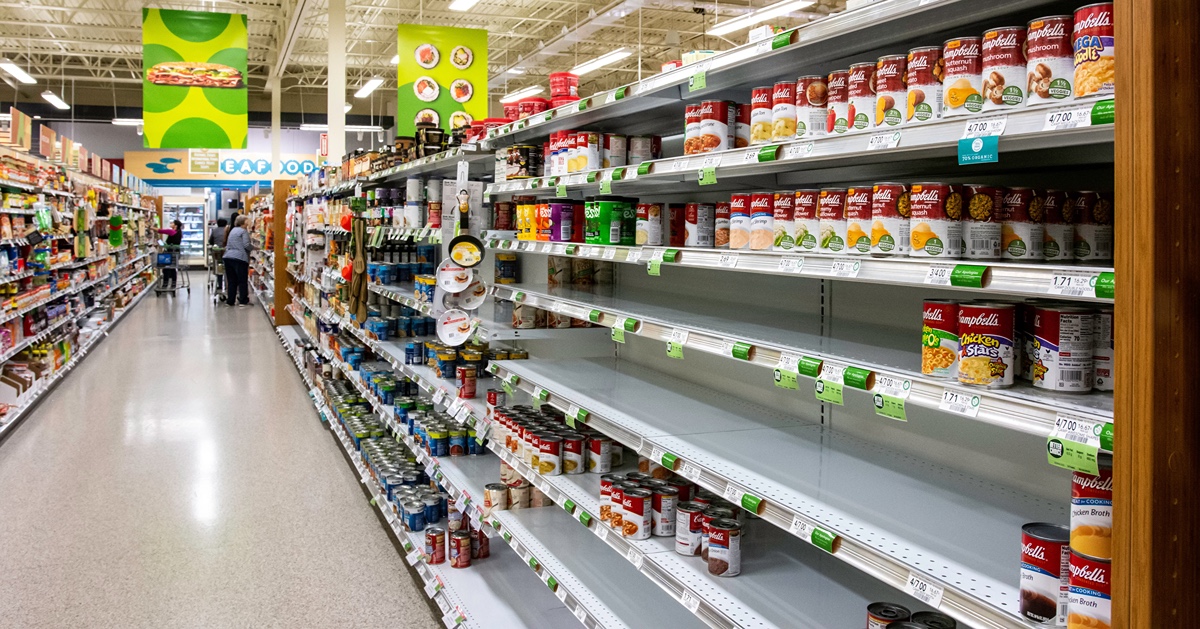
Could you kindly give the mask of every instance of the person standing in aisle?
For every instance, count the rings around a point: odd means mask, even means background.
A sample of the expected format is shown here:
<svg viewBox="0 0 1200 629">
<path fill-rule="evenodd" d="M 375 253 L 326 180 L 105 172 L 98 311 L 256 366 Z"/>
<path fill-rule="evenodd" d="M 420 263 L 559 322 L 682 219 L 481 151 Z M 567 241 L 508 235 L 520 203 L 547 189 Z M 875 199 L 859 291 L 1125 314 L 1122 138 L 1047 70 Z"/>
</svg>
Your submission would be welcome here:
<svg viewBox="0 0 1200 629">
<path fill-rule="evenodd" d="M 235 210 L 230 216 L 228 220 L 228 225 L 224 231 L 224 242 L 228 242 L 228 237 L 234 226 L 239 215 Z"/>
<path fill-rule="evenodd" d="M 250 253 L 253 249 L 249 234 L 244 227 L 246 220 L 245 215 L 236 217 L 227 237 L 225 245 L 224 261 L 226 269 L 227 279 L 226 289 L 227 297 L 227 304 L 231 306 L 235 305 L 235 295 L 239 305 L 249 305 L 248 290 L 248 276 Z"/>
<path fill-rule="evenodd" d="M 165 243 L 168 251 L 174 252 L 176 256 L 180 255 L 180 251 L 183 237 L 183 225 L 181 221 L 177 219 L 172 222 L 172 227 L 175 232 L 166 236 Z M 177 271 L 173 268 L 164 268 L 162 271 L 164 283 L 164 288 L 175 288 L 177 281 Z"/>
<path fill-rule="evenodd" d="M 223 251 L 228 230 L 228 221 L 224 218 L 219 218 L 215 226 L 211 231 L 208 241 L 209 249 L 210 263 L 215 266 L 218 258 L 223 258 Z M 224 273 L 217 272 L 216 279 L 216 287 L 219 292 L 223 288 Z"/>
</svg>

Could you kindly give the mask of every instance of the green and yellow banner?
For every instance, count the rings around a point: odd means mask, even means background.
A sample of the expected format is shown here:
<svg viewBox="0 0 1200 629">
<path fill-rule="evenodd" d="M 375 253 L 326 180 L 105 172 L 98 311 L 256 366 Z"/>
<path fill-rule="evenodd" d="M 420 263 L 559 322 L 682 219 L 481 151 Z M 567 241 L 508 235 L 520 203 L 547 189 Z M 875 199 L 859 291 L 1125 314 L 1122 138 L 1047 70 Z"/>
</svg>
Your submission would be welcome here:
<svg viewBox="0 0 1200 629">
<path fill-rule="evenodd" d="M 245 148 L 247 144 L 247 54 L 248 40 L 246 15 L 144 8 L 143 13 L 143 94 L 144 146 L 148 148 Z"/>
<path fill-rule="evenodd" d="M 413 136 L 417 121 L 433 122 L 446 131 L 488 117 L 488 34 L 486 30 L 406 24 L 398 26 L 398 65 L 397 136 Z"/>
</svg>

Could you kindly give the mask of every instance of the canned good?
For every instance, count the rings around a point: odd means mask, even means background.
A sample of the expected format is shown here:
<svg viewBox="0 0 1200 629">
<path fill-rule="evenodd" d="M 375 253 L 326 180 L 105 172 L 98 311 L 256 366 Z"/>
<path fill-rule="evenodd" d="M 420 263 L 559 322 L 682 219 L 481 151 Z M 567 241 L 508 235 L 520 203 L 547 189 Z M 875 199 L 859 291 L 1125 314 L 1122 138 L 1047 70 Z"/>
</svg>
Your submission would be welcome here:
<svg viewBox="0 0 1200 629">
<path fill-rule="evenodd" d="M 1112 490 L 1113 486 L 1111 456 L 1101 454 L 1099 462 L 1099 475 L 1092 475 L 1080 472 L 1073 472 L 1070 529 L 1070 549 L 1088 556 L 1104 559 L 1112 559 Z"/>
<path fill-rule="evenodd" d="M 818 201 L 819 237 L 819 251 L 823 253 L 842 253 L 846 246 L 846 230 L 845 207 L 846 189 L 834 188 L 824 188 L 820 190 Z"/>
<path fill-rule="evenodd" d="M 736 111 L 734 142 L 734 148 L 744 148 L 750 145 L 750 129 L 751 105 L 747 103 L 738 103 Z"/>
<path fill-rule="evenodd" d="M 685 156 L 702 152 L 699 147 L 702 145 L 701 134 L 701 124 L 702 118 L 700 105 L 687 105 L 685 108 L 685 131 L 683 148 Z"/>
<path fill-rule="evenodd" d="M 911 621 L 916 624 L 925 629 L 957 629 L 957 622 L 950 617 L 939 612 L 925 611 L 921 611 L 912 614 Z"/>
<path fill-rule="evenodd" d="M 470 532 L 460 530 L 451 534 L 449 542 L 450 548 L 450 566 L 454 568 L 463 568 L 470 567 L 472 555 L 472 536 Z"/>
<path fill-rule="evenodd" d="M 586 470 L 586 458 L 585 439 L 583 435 L 576 433 L 561 435 L 562 440 L 561 449 L 561 462 L 562 472 L 566 474 L 583 474 Z"/>
<path fill-rule="evenodd" d="M 679 499 L 679 490 L 673 487 L 667 486 L 660 487 L 656 486 L 652 490 L 652 535 L 657 536 L 674 536 L 676 523 L 676 506 Z"/>
<path fill-rule="evenodd" d="M 700 143 L 696 152 L 726 151 L 734 146 L 734 133 L 736 120 L 737 106 L 733 101 L 714 101 L 701 101 L 700 110 L 701 119 L 700 128 Z"/>
<path fill-rule="evenodd" d="M 587 438 L 587 450 L 586 463 L 588 472 L 600 474 L 608 474 L 611 470 L 611 451 L 613 443 L 611 439 L 598 435 Z"/>
<path fill-rule="evenodd" d="M 773 105 L 772 86 L 752 88 L 751 97 L 750 143 L 753 145 L 766 143 L 772 141 L 773 125 Z"/>
<path fill-rule="evenodd" d="M 980 386 L 988 388 L 1001 388 L 1013 385 L 1015 371 L 1014 362 L 1015 307 L 1011 304 L 993 303 L 960 304 L 958 313 L 959 355 L 958 380 L 962 384 Z"/>
<path fill-rule="evenodd" d="M 730 203 L 729 236 L 729 249 L 734 250 L 749 249 L 750 243 L 751 219 L 751 206 L 753 201 L 757 199 L 760 203 L 765 203 L 768 208 L 772 202 L 772 197 L 767 193 L 755 193 L 755 195 L 739 193 L 732 195 Z M 761 198 L 756 195 L 763 195 Z"/>
<path fill-rule="evenodd" d="M 608 522 L 611 518 L 613 504 L 612 497 L 612 488 L 615 483 L 624 481 L 625 476 L 622 474 L 603 474 L 600 478 L 600 520 Z"/>
<path fill-rule="evenodd" d="M 793 239 L 794 227 L 794 217 L 795 195 L 794 191 L 778 191 L 774 193 L 773 206 L 773 227 L 774 231 L 773 240 L 774 249 L 780 251 L 788 251 L 795 248 L 795 243 Z"/>
<path fill-rule="evenodd" d="M 512 327 L 515 329 L 536 329 L 545 327 L 545 311 L 528 304 L 514 304 L 512 308 Z"/>
<path fill-rule="evenodd" d="M 700 516 L 702 527 L 700 553 L 701 557 L 707 562 L 709 560 L 709 556 L 711 529 L 711 524 L 713 520 L 724 519 L 736 519 L 736 513 L 731 509 L 714 505 L 710 505 L 704 509 Z"/>
<path fill-rule="evenodd" d="M 829 73 L 827 81 L 828 103 L 826 117 L 826 134 L 842 134 L 847 132 L 852 125 L 852 120 L 849 116 L 848 70 L 839 70 Z"/>
<path fill-rule="evenodd" d="M 712 520 L 709 525 L 709 539 L 708 570 L 711 575 L 730 577 L 740 574 L 741 555 L 740 542 L 742 530 L 742 524 L 735 519 L 721 519 Z"/>
<path fill-rule="evenodd" d="M 664 481 L 668 487 L 674 488 L 678 492 L 676 504 L 690 500 L 693 492 L 694 487 L 691 482 L 681 477 L 673 476 Z"/>
<path fill-rule="evenodd" d="M 909 193 L 906 184 L 884 182 L 875 184 L 872 188 L 871 201 L 871 223 L 870 249 L 872 254 L 881 255 L 907 255 L 910 245 L 910 220 L 911 210 Z"/>
<path fill-rule="evenodd" d="M 1000 218 L 1004 189 L 992 186 L 975 184 L 963 184 L 963 193 L 968 211 L 963 217 L 964 259 L 994 260 L 1001 258 L 1001 222 Z"/>
<path fill-rule="evenodd" d="M 826 135 L 828 90 L 826 77 L 818 75 L 799 76 L 796 83 L 796 137 L 809 137 Z"/>
<path fill-rule="evenodd" d="M 640 488 L 622 490 L 622 509 L 623 519 L 620 531 L 624 537 L 639 540 L 647 539 L 651 536 L 653 494 L 648 490 Z"/>
<path fill-rule="evenodd" d="M 576 166 L 574 170 L 576 172 L 596 170 L 600 168 L 600 148 L 601 138 L 599 133 L 593 132 L 579 132 L 576 137 Z"/>
<path fill-rule="evenodd" d="M 959 339 L 958 313 L 959 307 L 956 302 L 943 300 L 926 300 L 923 305 L 922 358 L 922 374 L 945 378 L 956 378 L 958 374 Z"/>
<path fill-rule="evenodd" d="M 867 609 L 867 629 L 885 629 L 890 624 L 896 622 L 909 620 L 911 613 L 909 609 L 897 604 L 885 602 L 876 602 L 869 605 Z"/>
<path fill-rule="evenodd" d="M 1068 600 L 1069 532 L 1065 526 L 1042 523 L 1032 523 L 1022 526 L 1022 543 L 1020 581 L 1020 612 L 1023 617 L 1038 623 L 1061 626 L 1065 624 L 1064 611 Z"/>
<path fill-rule="evenodd" d="M 661 158 L 661 139 L 657 136 L 632 136 L 627 139 L 628 149 L 628 165 L 637 165 L 645 161 L 649 161 Z"/>
<path fill-rule="evenodd" d="M 1034 308 L 1033 330 L 1032 383 L 1037 388 L 1066 392 L 1087 392 L 1092 389 L 1093 379 L 1092 351 L 1094 342 L 1093 334 L 1094 316 L 1091 310 L 1080 308 L 1046 306 Z"/>
<path fill-rule="evenodd" d="M 458 398 L 463 399 L 474 399 L 477 391 L 477 376 L 476 367 L 472 366 L 458 366 L 456 369 L 456 381 Z"/>
<path fill-rule="evenodd" d="M 818 202 L 820 191 L 815 189 L 801 189 L 794 193 L 792 240 L 796 249 L 803 252 L 814 252 L 818 250 L 818 239 L 819 229 Z"/>
<path fill-rule="evenodd" d="M 662 245 L 662 219 L 663 205 L 659 203 L 638 203 L 637 208 L 637 216 L 635 245 L 641 245 L 658 246 Z"/>
<path fill-rule="evenodd" d="M 847 80 L 847 87 L 849 102 L 847 116 L 852 129 L 861 131 L 871 127 L 871 113 L 876 105 L 876 62 L 864 62 L 851 65 L 848 71 Z"/>
<path fill-rule="evenodd" d="M 844 213 L 846 224 L 846 253 L 853 254 L 868 254 L 871 250 L 871 244 L 869 234 L 872 218 L 872 199 L 873 187 L 852 187 L 847 189 Z"/>
<path fill-rule="evenodd" d="M 500 511 L 508 509 L 509 497 L 509 486 L 503 483 L 491 483 L 485 485 L 484 508 L 489 515 L 492 511 Z M 504 465 L 502 462 L 502 469 Z"/>
<path fill-rule="evenodd" d="M 531 486 L 522 480 L 516 485 L 510 485 L 509 490 L 508 510 L 526 509 L 530 507 L 531 497 Z"/>
<path fill-rule="evenodd" d="M 624 492 L 641 488 L 637 483 L 631 482 L 624 478 L 612 481 L 610 492 L 610 498 L 611 508 L 608 520 L 609 526 L 620 534 L 624 535 Z"/>
<path fill-rule="evenodd" d="M 678 554 L 689 556 L 699 556 L 703 527 L 701 519 L 703 511 L 707 505 L 695 502 L 682 501 L 676 505 L 675 550 Z"/>
<path fill-rule="evenodd" d="M 723 249 L 729 249 L 730 230 L 731 204 L 727 202 L 718 202 L 715 204 L 714 221 L 714 248 Z"/>
<path fill-rule="evenodd" d="M 751 196 L 750 213 L 750 222 L 749 249 L 759 251 L 772 249 L 774 239 L 774 202 L 775 194 L 770 192 L 755 193 Z"/>
<path fill-rule="evenodd" d="M 1066 626 L 1070 629 L 1082 629 L 1112 626 L 1111 599 L 1110 560 L 1090 557 L 1072 549 L 1069 560 L 1069 584 Z"/>
<path fill-rule="evenodd" d="M 710 203 L 687 203 L 685 211 L 685 246 L 694 247 L 712 247 L 714 242 L 715 220 L 715 206 Z"/>
<path fill-rule="evenodd" d="M 1006 109 L 1023 105 L 1025 100 L 1026 72 L 1026 60 L 1025 47 L 1027 31 L 1025 27 L 1012 26 L 990 29 L 984 33 L 982 44 L 982 79 L 983 111 Z"/>
<path fill-rule="evenodd" d="M 473 559 L 483 559 L 490 557 L 490 543 L 489 539 L 483 530 L 473 530 L 471 533 L 471 555 Z"/>
<path fill-rule="evenodd" d="M 684 246 L 686 239 L 685 221 L 686 213 L 686 205 L 681 203 L 670 203 L 667 208 L 668 214 L 668 242 L 671 247 L 680 247 Z"/>
<path fill-rule="evenodd" d="M 1114 348 L 1113 333 L 1113 311 L 1111 306 L 1106 306 L 1096 313 L 1094 323 L 1093 346 L 1093 370 L 1094 374 L 1093 385 L 1096 390 L 1103 391 L 1113 391 Z"/>
<path fill-rule="evenodd" d="M 425 551 L 427 564 L 440 564 L 445 562 L 446 558 L 446 552 L 447 536 L 446 529 L 438 527 L 425 529 Z"/>
<path fill-rule="evenodd" d="M 1086 5 L 1075 10 L 1073 23 L 1072 46 L 1074 53 L 1074 95 L 1078 98 L 1091 96 L 1110 95 L 1115 92 L 1115 50 L 1113 2 Z"/>
<path fill-rule="evenodd" d="M 1107 194 L 1086 191 L 1077 193 L 1073 199 L 1076 222 L 1075 229 L 1074 254 L 1075 260 L 1088 261 L 1112 260 L 1113 256 L 1113 206 L 1111 197 Z"/>
<path fill-rule="evenodd" d="M 562 450 L 563 438 L 556 435 L 545 435 L 538 436 L 538 460 L 536 468 L 540 475 L 551 476 L 562 475 Z"/>
<path fill-rule="evenodd" d="M 961 221 L 962 195 L 956 188 L 944 183 L 919 183 L 912 185 L 910 195 L 911 218 L 912 226 L 910 234 L 911 249 L 909 253 L 910 257 L 933 257 L 955 259 L 961 257 L 962 241 L 962 226 Z"/>
<path fill-rule="evenodd" d="M 1041 248 L 1044 238 L 1042 223 L 1044 218 L 1044 204 L 1042 196 L 1030 188 L 1010 188 L 1005 191 L 1000 213 L 1001 227 L 1001 255 L 1004 260 L 1041 260 L 1043 256 Z"/>
<path fill-rule="evenodd" d="M 606 168 L 621 167 L 626 165 L 627 151 L 627 144 L 625 135 L 605 133 L 602 138 L 601 167 Z"/>
<path fill-rule="evenodd" d="M 1026 71 L 1027 79 L 1026 94 L 1029 105 L 1068 100 L 1073 98 L 1074 53 L 1072 47 L 1072 37 L 1073 17 L 1068 15 L 1059 15 L 1039 18 L 1028 22 L 1026 38 Z"/>
<path fill-rule="evenodd" d="M 983 110 L 982 79 L 982 39 L 978 37 L 962 37 L 948 40 L 944 43 L 942 53 L 944 68 L 944 80 L 945 92 L 943 117 L 948 117 L 978 113 Z"/>
<path fill-rule="evenodd" d="M 1047 190 L 1043 194 L 1043 213 L 1044 217 L 1043 232 L 1043 259 L 1049 261 L 1068 261 L 1074 259 L 1074 207 L 1065 191 Z"/>
<path fill-rule="evenodd" d="M 901 109 L 907 96 L 906 78 L 907 74 L 907 54 L 882 56 L 876 63 L 875 73 L 876 95 L 873 128 L 887 128 L 900 126 L 907 117 Z"/>
<path fill-rule="evenodd" d="M 796 107 L 796 83 L 792 81 L 781 81 L 774 84 L 772 91 L 772 141 L 782 141 L 794 138 L 797 130 Z"/>
<path fill-rule="evenodd" d="M 942 114 L 944 63 L 942 57 L 942 47 L 938 46 L 917 47 L 909 51 L 906 59 L 907 73 L 906 93 L 907 109 L 905 118 L 908 123 L 923 122 L 940 119 Z"/>
</svg>

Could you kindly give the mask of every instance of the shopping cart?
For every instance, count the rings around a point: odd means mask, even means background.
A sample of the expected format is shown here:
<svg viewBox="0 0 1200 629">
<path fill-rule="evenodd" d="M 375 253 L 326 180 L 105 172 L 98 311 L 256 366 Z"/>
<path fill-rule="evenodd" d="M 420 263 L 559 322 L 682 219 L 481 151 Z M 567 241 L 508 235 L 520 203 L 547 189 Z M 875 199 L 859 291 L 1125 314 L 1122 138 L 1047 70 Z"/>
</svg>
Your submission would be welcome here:
<svg viewBox="0 0 1200 629">
<path fill-rule="evenodd" d="M 225 271 L 223 259 L 224 252 L 224 248 L 216 245 L 212 245 L 208 247 L 206 259 L 206 267 L 208 272 L 207 281 L 207 286 L 208 292 L 214 304 L 226 299 L 224 277 Z"/>
<path fill-rule="evenodd" d="M 180 263 L 180 245 L 164 245 L 156 255 L 156 268 L 159 276 L 155 286 L 156 297 L 166 292 L 174 295 L 177 290 L 185 290 L 190 296 L 190 279 L 186 269 Z M 172 282 L 169 278 L 168 270 L 173 270 L 176 279 Z"/>
</svg>

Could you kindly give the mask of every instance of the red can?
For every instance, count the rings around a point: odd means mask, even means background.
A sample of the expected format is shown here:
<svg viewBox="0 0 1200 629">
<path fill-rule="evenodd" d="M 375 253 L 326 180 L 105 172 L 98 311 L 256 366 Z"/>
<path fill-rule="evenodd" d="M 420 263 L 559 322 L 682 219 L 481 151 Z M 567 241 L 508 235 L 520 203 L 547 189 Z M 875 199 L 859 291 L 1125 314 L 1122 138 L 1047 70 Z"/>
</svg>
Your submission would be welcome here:
<svg viewBox="0 0 1200 629">
<path fill-rule="evenodd" d="M 942 53 L 944 68 L 943 83 L 945 87 L 944 103 L 945 107 L 944 116 L 965 115 L 982 111 L 983 101 L 980 93 L 982 81 L 982 37 L 961 37 L 948 40 L 944 43 Z"/>
<path fill-rule="evenodd" d="M 678 490 L 678 502 L 691 501 L 693 486 L 691 482 L 679 477 L 671 477 L 666 480 L 667 485 Z"/>
<path fill-rule="evenodd" d="M 1112 517 L 1113 485 L 1111 459 L 1101 454 L 1098 464 L 1098 475 L 1092 475 L 1077 471 L 1073 473 L 1072 488 L 1071 525 L 1071 546 L 1073 550 L 1101 559 L 1112 559 Z"/>
<path fill-rule="evenodd" d="M 549 101 L 543 98 L 533 97 L 518 101 L 520 118 L 526 118 L 533 115 L 544 112 L 549 109 Z"/>
<path fill-rule="evenodd" d="M 903 111 L 907 92 L 906 76 L 907 70 L 907 54 L 882 56 L 877 62 L 875 71 L 876 83 L 876 101 L 873 114 L 874 122 L 873 126 L 879 128 L 900 126 L 906 118 Z"/>
<path fill-rule="evenodd" d="M 750 145 L 751 108 L 751 104 L 747 103 L 741 103 L 737 105 L 737 115 L 736 115 L 734 148 L 743 148 Z"/>
<path fill-rule="evenodd" d="M 959 306 L 957 302 L 945 300 L 926 300 L 923 305 L 922 358 L 922 373 L 929 376 L 948 378 L 956 377 L 959 351 L 959 329 L 958 320 Z"/>
<path fill-rule="evenodd" d="M 849 69 L 847 84 L 849 103 L 847 119 L 851 127 L 858 130 L 866 129 L 871 126 L 871 113 L 876 104 L 876 62 L 865 62 L 851 65 Z"/>
<path fill-rule="evenodd" d="M 785 222 L 790 223 L 794 219 L 795 196 L 794 191 L 778 191 L 774 193 L 773 204 L 774 220 L 778 226 L 778 222 Z"/>
<path fill-rule="evenodd" d="M 1027 85 L 1025 47 L 1027 31 L 1026 27 L 1013 26 L 991 29 L 984 33 L 982 47 L 983 60 L 982 83 L 983 111 L 1022 106 Z"/>
<path fill-rule="evenodd" d="M 1032 188 L 1008 188 L 1003 195 L 999 215 L 1003 233 L 1001 245 L 1003 259 L 1040 261 L 1043 256 L 1044 229 L 1042 225 L 1044 218 L 1044 203 L 1040 194 Z"/>
<path fill-rule="evenodd" d="M 580 243 L 585 242 L 585 227 L 586 223 L 585 212 L 585 204 L 581 201 L 576 201 L 573 205 L 572 238 L 572 242 Z"/>
<path fill-rule="evenodd" d="M 685 245 L 686 239 L 686 227 L 685 223 L 686 215 L 686 205 L 681 203 L 672 203 L 668 205 L 668 210 L 669 244 L 673 247 L 681 247 Z"/>
<path fill-rule="evenodd" d="M 788 140 L 794 138 L 796 133 L 796 83 L 792 81 L 781 81 L 774 84 L 772 92 L 772 137 L 774 141 Z"/>
<path fill-rule="evenodd" d="M 752 90 L 751 98 L 750 139 L 752 144 L 760 144 L 770 141 L 772 136 L 772 120 L 773 112 L 772 87 L 757 87 Z"/>
<path fill-rule="evenodd" d="M 870 237 L 872 221 L 872 196 L 873 188 L 869 186 L 847 188 L 844 214 L 847 227 L 846 252 L 852 254 L 869 254 L 871 248 Z"/>
<path fill-rule="evenodd" d="M 728 248 L 729 244 L 731 211 L 731 203 L 727 202 L 718 202 L 715 204 L 714 237 L 714 248 Z"/>
<path fill-rule="evenodd" d="M 1022 616 L 1038 623 L 1061 626 L 1066 624 L 1061 612 L 1067 602 L 1067 594 L 1070 558 L 1069 533 L 1066 528 L 1060 525 L 1040 523 L 1033 523 L 1022 526 L 1022 543 L 1020 581 L 1020 608 Z"/>
<path fill-rule="evenodd" d="M 964 259 L 999 259 L 1001 255 L 1001 221 L 1000 217 L 1003 199 L 1004 189 L 995 186 L 975 184 L 963 184 L 963 193 L 966 210 L 963 216 Z"/>
<path fill-rule="evenodd" d="M 460 530 L 450 534 L 449 544 L 450 564 L 451 568 L 463 568 L 470 567 L 472 555 L 472 535 L 468 531 Z"/>
<path fill-rule="evenodd" d="M 701 152 L 699 148 L 701 144 L 701 131 L 702 115 L 699 105 L 687 105 L 685 108 L 685 121 L 684 154 L 688 155 Z"/>
<path fill-rule="evenodd" d="M 923 182 L 912 185 L 910 193 L 911 221 L 912 228 L 910 234 L 911 247 L 910 257 L 935 257 L 955 259 L 961 257 L 962 243 L 962 194 L 956 187 L 940 182 Z"/>
<path fill-rule="evenodd" d="M 1071 32 L 1074 19 L 1068 15 L 1042 17 L 1029 22 L 1026 36 L 1027 82 L 1027 97 L 1030 104 L 1058 101 L 1071 98 L 1074 69 L 1074 60 Z"/>
<path fill-rule="evenodd" d="M 471 554 L 473 559 L 481 559 L 490 557 L 490 542 L 488 537 L 481 529 L 471 530 Z"/>
<path fill-rule="evenodd" d="M 909 51 L 906 62 L 907 71 L 906 88 L 907 109 L 906 120 L 921 122 L 940 118 L 943 98 L 942 84 L 944 73 L 944 67 L 942 57 L 942 47 L 938 46 L 917 47 Z"/>
<path fill-rule="evenodd" d="M 552 97 L 574 97 L 578 96 L 578 89 L 579 77 L 569 72 L 558 72 L 549 74 L 549 84 Z"/>
<path fill-rule="evenodd" d="M 612 468 L 611 461 L 613 444 L 612 440 L 602 435 L 592 435 L 587 438 L 587 448 L 586 465 L 587 471 L 604 475 L 610 473 Z"/>
<path fill-rule="evenodd" d="M 907 254 L 910 244 L 910 225 L 909 218 L 911 214 L 910 201 L 907 186 L 901 183 L 881 182 L 873 185 L 871 199 L 871 250 L 872 254 L 897 255 Z"/>
<path fill-rule="evenodd" d="M 794 220 L 816 220 L 818 217 L 818 202 L 820 190 L 816 189 L 803 189 L 795 191 L 794 212 Z"/>
<path fill-rule="evenodd" d="M 1068 627 L 1101 627 L 1112 626 L 1111 611 L 1111 600 L 1110 561 L 1092 557 L 1072 551 L 1069 562 L 1068 618 L 1066 623 Z"/>
<path fill-rule="evenodd" d="M 796 84 L 796 108 L 812 107 L 817 108 L 825 108 L 828 97 L 827 77 L 818 75 L 809 75 L 798 78 Z"/>
<path fill-rule="evenodd" d="M 640 540 L 649 539 L 652 531 L 653 513 L 653 493 L 649 490 L 641 488 L 628 489 L 623 488 L 621 496 L 623 517 L 622 527 L 620 531 L 625 538 Z"/>
<path fill-rule="evenodd" d="M 701 101 L 700 110 L 701 119 L 700 128 L 700 143 L 696 152 L 706 152 L 727 150 L 733 147 L 737 110 L 737 104 L 732 101 L 714 101 Z"/>
<path fill-rule="evenodd" d="M 1088 5 L 1077 9 L 1074 14 L 1073 42 L 1075 75 L 1074 93 L 1076 97 L 1113 94 L 1115 89 L 1115 51 L 1113 3 L 1107 2 Z"/>
<path fill-rule="evenodd" d="M 1013 304 L 995 303 L 972 303 L 959 305 L 958 330 L 960 343 L 958 378 L 961 384 L 994 388 L 1010 387 L 1013 383 L 1015 371 L 1015 308 Z"/>
<path fill-rule="evenodd" d="M 436 527 L 425 529 L 425 551 L 427 563 L 432 564 L 440 564 L 445 562 L 446 558 L 446 547 L 447 543 L 446 532 L 444 528 Z"/>
<path fill-rule="evenodd" d="M 828 96 L 827 105 L 826 134 L 839 133 L 845 133 L 851 125 L 851 120 L 849 116 L 848 70 L 838 70 L 830 73 L 827 80 L 827 90 Z"/>
<path fill-rule="evenodd" d="M 562 469 L 565 474 L 583 474 L 586 470 L 585 438 L 582 434 L 574 433 L 560 433 L 563 439 L 561 447 Z"/>
<path fill-rule="evenodd" d="M 750 239 L 752 207 L 755 201 L 755 195 L 744 193 L 732 195 L 730 205 L 729 248 L 736 250 L 749 248 Z M 762 207 L 769 208 L 773 205 L 770 193 L 758 193 L 760 203 L 766 203 Z"/>
<path fill-rule="evenodd" d="M 518 102 L 503 103 L 504 117 L 510 120 L 517 120 L 520 116 L 520 107 Z"/>
</svg>

